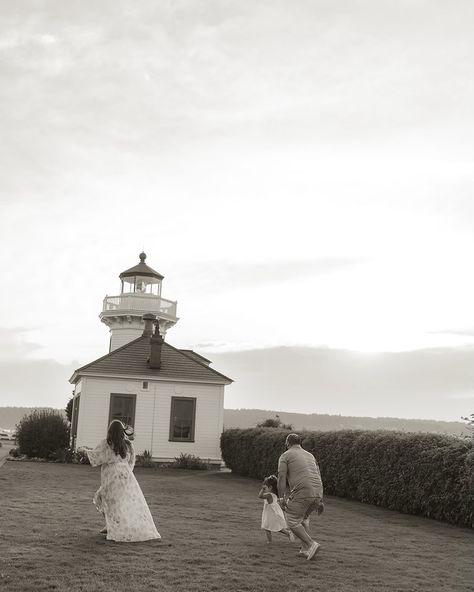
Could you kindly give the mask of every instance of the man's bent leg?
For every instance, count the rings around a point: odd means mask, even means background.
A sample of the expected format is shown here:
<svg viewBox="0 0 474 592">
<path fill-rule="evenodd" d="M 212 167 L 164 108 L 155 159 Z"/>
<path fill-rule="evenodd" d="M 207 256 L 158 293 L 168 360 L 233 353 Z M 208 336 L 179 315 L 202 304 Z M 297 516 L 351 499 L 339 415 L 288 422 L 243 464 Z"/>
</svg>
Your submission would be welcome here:
<svg viewBox="0 0 474 592">
<path fill-rule="evenodd" d="M 303 546 L 303 550 L 308 550 L 314 542 L 305 529 L 301 523 L 299 526 L 294 526 L 290 527 L 292 531 L 297 538 L 301 540 Z"/>
<path fill-rule="evenodd" d="M 288 526 L 296 537 L 302 542 L 302 547 L 303 551 L 308 551 L 314 542 L 309 533 L 309 522 L 308 524 L 308 528 L 305 528 L 304 522 L 308 517 L 307 512 L 313 500 L 301 499 L 290 499 L 286 508 L 286 518 Z"/>
<path fill-rule="evenodd" d="M 310 504 L 305 513 L 304 520 L 303 518 L 302 525 L 309 536 L 310 536 L 310 516 L 317 508 L 319 513 L 319 511 L 318 507 L 321 502 L 322 505 L 322 503 L 318 497 L 315 501 Z"/>
</svg>

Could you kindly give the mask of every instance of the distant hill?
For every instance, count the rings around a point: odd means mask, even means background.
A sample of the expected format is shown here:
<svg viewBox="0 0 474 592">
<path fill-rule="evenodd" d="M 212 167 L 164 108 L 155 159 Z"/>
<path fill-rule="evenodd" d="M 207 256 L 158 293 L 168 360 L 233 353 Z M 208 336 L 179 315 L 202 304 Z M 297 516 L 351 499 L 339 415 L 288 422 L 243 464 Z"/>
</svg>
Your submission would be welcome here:
<svg viewBox="0 0 474 592">
<path fill-rule="evenodd" d="M 31 412 L 36 409 L 52 409 L 47 407 L 0 407 L 0 428 L 7 429 L 14 429 L 23 416 Z M 56 409 L 59 411 L 65 414 L 65 409 Z"/>
<path fill-rule="evenodd" d="M 377 418 L 318 414 L 307 414 L 283 412 L 271 410 L 249 409 L 224 409 L 224 422 L 225 428 L 244 428 L 255 427 L 257 423 L 269 418 L 273 418 L 278 415 L 283 424 L 291 424 L 295 430 L 320 430 L 325 431 L 347 429 L 375 430 L 379 429 L 412 432 L 425 432 L 456 435 L 466 435 L 468 432 L 465 425 L 461 422 L 453 422 L 430 420 L 381 417 Z"/>
<path fill-rule="evenodd" d="M 468 434 L 465 424 L 458 422 L 449 422 L 432 420 L 410 419 L 383 417 L 378 418 L 319 414 L 307 414 L 283 412 L 271 410 L 251 409 L 224 409 L 224 428 L 244 428 L 255 427 L 257 423 L 269 418 L 274 418 L 277 414 L 283 423 L 292 425 L 295 430 L 320 430 L 325 431 L 347 429 L 356 429 L 373 430 L 377 429 L 426 432 L 456 435 L 456 436 Z M 38 408 L 30 407 L 0 407 L 0 428 L 7 429 L 14 429 L 16 425 L 24 415 Z M 64 413 L 63 409 L 57 410 Z"/>
</svg>

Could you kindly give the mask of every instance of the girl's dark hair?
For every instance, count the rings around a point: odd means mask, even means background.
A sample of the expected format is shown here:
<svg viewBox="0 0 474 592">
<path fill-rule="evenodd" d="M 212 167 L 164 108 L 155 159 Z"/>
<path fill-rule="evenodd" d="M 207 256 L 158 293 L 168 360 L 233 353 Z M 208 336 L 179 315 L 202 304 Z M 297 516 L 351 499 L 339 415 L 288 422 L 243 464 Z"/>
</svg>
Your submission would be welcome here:
<svg viewBox="0 0 474 592">
<path fill-rule="evenodd" d="M 118 420 L 113 420 L 110 424 L 108 429 L 107 438 L 107 442 L 112 449 L 113 449 L 115 454 L 125 458 L 127 453 L 130 448 L 130 443 L 126 437 L 124 426 L 122 422 Z"/>
<path fill-rule="evenodd" d="M 277 485 L 278 481 L 276 476 L 274 475 L 270 475 L 264 479 L 264 484 L 268 486 L 272 491 L 274 493 L 278 496 L 278 489 Z"/>
</svg>

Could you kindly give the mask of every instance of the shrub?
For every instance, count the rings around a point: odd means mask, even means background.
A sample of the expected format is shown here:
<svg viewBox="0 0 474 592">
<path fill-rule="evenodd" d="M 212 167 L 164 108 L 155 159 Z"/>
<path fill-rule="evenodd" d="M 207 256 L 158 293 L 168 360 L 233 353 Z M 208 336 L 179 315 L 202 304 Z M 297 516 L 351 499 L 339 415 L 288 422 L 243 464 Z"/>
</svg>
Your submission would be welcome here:
<svg viewBox="0 0 474 592">
<path fill-rule="evenodd" d="M 286 424 L 282 423 L 278 415 L 274 418 L 268 418 L 262 422 L 258 423 L 256 427 L 278 428 L 288 430 L 292 430 L 293 428 L 292 424 Z"/>
<path fill-rule="evenodd" d="M 17 426 L 17 441 L 20 453 L 30 457 L 34 457 L 46 459 L 50 458 L 58 449 L 68 447 L 69 443 L 69 427 L 65 418 L 56 411 L 47 409 L 37 410 L 23 417 Z"/>
<path fill-rule="evenodd" d="M 72 462 L 75 462 L 79 464 L 90 465 L 89 456 L 88 458 L 87 451 L 89 449 L 85 448 L 81 447 L 82 448 L 77 448 L 75 452 L 75 460 Z"/>
<path fill-rule="evenodd" d="M 62 448 L 58 448 L 55 452 L 51 454 L 50 459 L 57 462 L 66 463 L 71 463 L 75 462 L 76 458 L 76 454 L 73 448 L 67 447 Z"/>
<path fill-rule="evenodd" d="M 320 466 L 325 493 L 373 504 L 406 513 L 420 515 L 460 525 L 473 526 L 472 495 L 472 479 L 473 455 L 472 442 L 457 437 L 425 433 L 407 433 L 387 431 L 362 431 L 343 430 L 335 432 L 302 432 L 303 447 L 314 454 Z M 221 438 L 222 456 L 227 466 L 237 474 L 260 479 L 276 471 L 279 456 L 284 450 L 286 431 L 274 429 L 257 428 L 244 430 L 234 429 L 225 431 Z"/>
<path fill-rule="evenodd" d="M 153 463 L 151 452 L 147 450 L 144 450 L 143 453 L 136 456 L 136 466 L 145 467 L 149 468 L 154 466 L 154 461 Z"/>
<path fill-rule="evenodd" d="M 14 458 L 19 458 L 21 455 L 19 448 L 11 448 L 9 451 L 9 456 L 13 457 Z"/>
<path fill-rule="evenodd" d="M 257 427 L 261 427 L 278 428 L 280 427 L 281 423 L 279 419 L 272 418 L 268 418 L 265 420 L 257 424 Z"/>
<path fill-rule="evenodd" d="M 170 467 L 175 468 L 186 469 L 203 470 L 207 470 L 210 466 L 199 457 L 191 454 L 185 453 L 181 453 L 179 457 L 175 457 L 175 461 L 172 463 L 170 463 Z"/>
</svg>

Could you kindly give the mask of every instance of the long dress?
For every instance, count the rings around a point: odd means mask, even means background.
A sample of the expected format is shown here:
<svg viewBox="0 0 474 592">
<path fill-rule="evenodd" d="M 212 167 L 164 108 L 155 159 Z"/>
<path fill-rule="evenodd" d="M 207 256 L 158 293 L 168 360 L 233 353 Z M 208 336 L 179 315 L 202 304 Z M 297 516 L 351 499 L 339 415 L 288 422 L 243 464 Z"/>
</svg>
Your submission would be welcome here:
<svg viewBox="0 0 474 592">
<path fill-rule="evenodd" d="M 284 529 L 288 528 L 283 511 L 277 501 L 277 496 L 273 493 L 271 493 L 273 501 L 270 505 L 265 498 L 262 514 L 261 528 L 273 532 L 278 532 Z"/>
<path fill-rule="evenodd" d="M 114 450 L 103 439 L 94 450 L 87 452 L 92 467 L 101 465 L 101 485 L 95 494 L 93 500 L 96 507 L 105 517 L 108 540 L 124 542 L 135 542 L 161 538 L 155 526 L 152 516 L 140 487 L 133 473 L 135 461 L 135 454 L 131 444 L 125 458 L 115 454 Z"/>
</svg>

